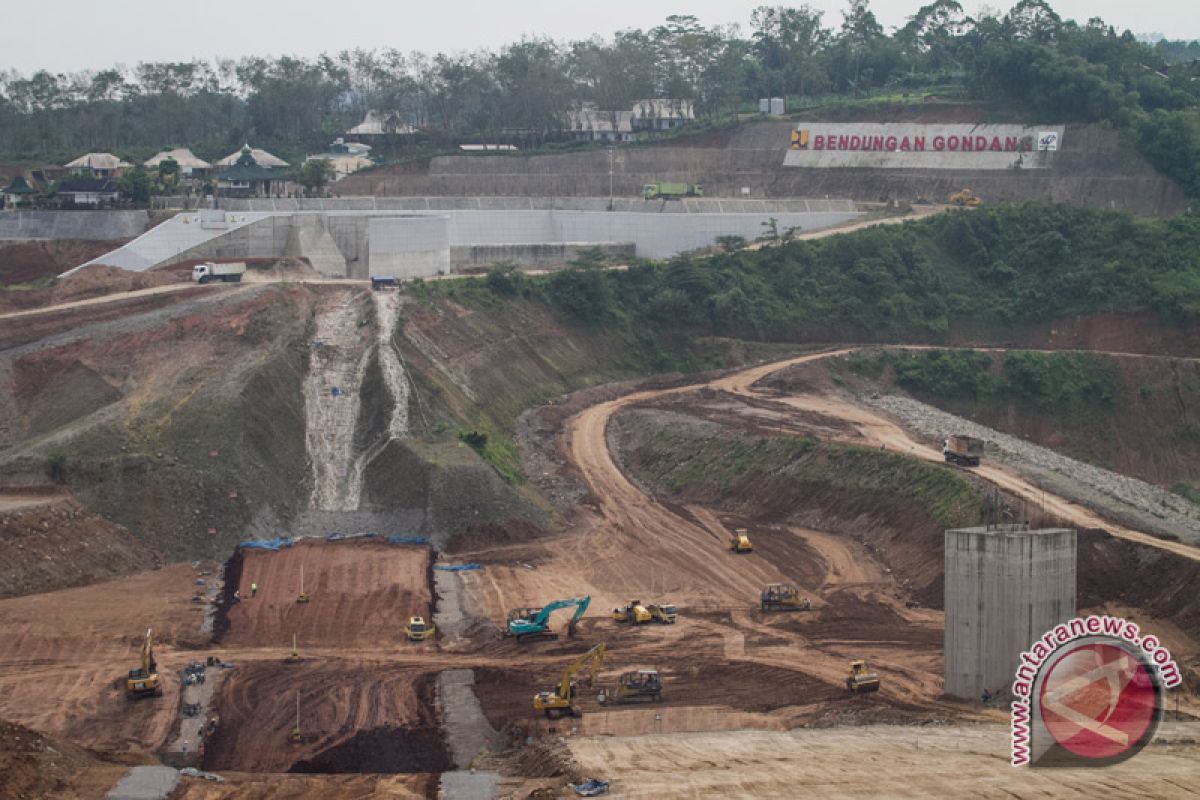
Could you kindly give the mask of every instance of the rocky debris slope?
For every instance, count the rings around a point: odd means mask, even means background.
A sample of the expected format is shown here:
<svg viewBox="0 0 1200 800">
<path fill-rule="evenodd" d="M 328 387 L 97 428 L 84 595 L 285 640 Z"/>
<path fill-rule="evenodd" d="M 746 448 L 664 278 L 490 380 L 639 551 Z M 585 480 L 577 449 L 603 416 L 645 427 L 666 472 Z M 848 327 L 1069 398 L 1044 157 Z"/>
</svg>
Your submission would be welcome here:
<svg viewBox="0 0 1200 800">
<path fill-rule="evenodd" d="M 885 395 L 864 400 L 867 404 L 891 414 L 907 427 L 922 434 L 939 439 L 952 432 L 979 437 L 989 441 L 986 456 L 1011 465 L 1035 478 L 1049 490 L 1082 504 L 1097 508 L 1117 520 L 1159 535 L 1171 536 L 1200 545 L 1200 508 L 1181 497 L 1139 480 L 1069 458 L 1055 452 L 940 410 L 910 398 L 894 395 Z"/>
<path fill-rule="evenodd" d="M 410 385 L 398 350 L 392 343 L 393 331 L 398 318 L 401 299 L 400 294 L 385 292 L 372 293 L 377 317 L 377 332 L 380 364 L 385 378 L 385 384 L 391 396 L 392 406 L 388 429 L 388 437 L 398 439 L 407 435 Z"/>
<path fill-rule="evenodd" d="M 364 347 L 358 332 L 363 318 L 362 309 L 354 296 L 348 295 L 343 303 L 317 316 L 315 338 L 309 372 L 305 380 L 305 404 L 307 449 L 312 471 L 311 509 L 325 511 L 352 511 L 358 508 L 362 482 L 362 466 L 354 451 L 354 434 L 360 406 L 360 389 L 369 357 L 369 348 Z"/>
</svg>

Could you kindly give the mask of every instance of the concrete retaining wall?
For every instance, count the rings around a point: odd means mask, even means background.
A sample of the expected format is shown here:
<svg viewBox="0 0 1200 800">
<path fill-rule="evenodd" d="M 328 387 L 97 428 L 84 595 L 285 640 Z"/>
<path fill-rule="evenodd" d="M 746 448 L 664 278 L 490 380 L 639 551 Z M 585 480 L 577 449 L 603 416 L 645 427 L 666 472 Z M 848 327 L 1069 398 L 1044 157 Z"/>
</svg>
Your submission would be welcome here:
<svg viewBox="0 0 1200 800">
<path fill-rule="evenodd" d="M 609 197 L 530 197 L 508 196 L 456 197 L 423 196 L 419 197 L 343 197 L 319 199 L 277 198 L 243 198 L 222 200 L 222 206 L 229 211 L 283 212 L 306 211 L 522 211 L 547 210 L 609 211 Z M 699 213 L 852 212 L 856 210 L 854 202 L 844 198 L 749 199 L 725 197 L 691 198 L 667 201 L 625 197 L 616 197 L 611 211 L 662 214 Z"/>
<path fill-rule="evenodd" d="M 369 257 L 368 264 L 370 274 L 378 276 L 415 277 L 449 274 L 451 265 L 451 219 L 446 215 L 406 216 L 370 219 L 368 234 Z"/>
<path fill-rule="evenodd" d="M 191 259 L 275 258 L 290 255 L 308 257 L 322 273 L 364 278 L 371 274 L 406 277 L 449 273 L 453 248 L 474 248 L 457 250 L 459 262 L 479 266 L 488 248 L 505 247 L 505 260 L 543 267 L 553 251 L 572 258 L 570 247 L 583 243 L 622 247 L 621 253 L 644 258 L 666 258 L 678 253 L 713 245 L 717 237 L 736 234 L 752 240 L 763 232 L 763 222 L 774 217 L 781 230 L 794 226 L 806 231 L 841 224 L 860 216 L 854 211 L 659 214 L 560 210 L 488 211 L 398 214 L 394 212 L 191 212 L 180 215 L 121 248 L 91 261 L 139 271 Z"/>
<path fill-rule="evenodd" d="M 30 210 L 0 212 L 0 239 L 26 240 L 31 239 L 72 239 L 102 241 L 134 238 L 144 233 L 149 223 L 147 211 L 46 211 Z"/>
<path fill-rule="evenodd" d="M 618 263 L 623 263 L 635 258 L 636 247 L 633 242 L 619 243 L 557 243 L 535 244 L 491 244 L 450 247 L 450 266 L 455 271 L 490 267 L 498 263 L 511 263 L 534 268 L 551 268 L 565 265 L 578 258 L 586 250 L 597 248 L 609 259 Z"/>
</svg>

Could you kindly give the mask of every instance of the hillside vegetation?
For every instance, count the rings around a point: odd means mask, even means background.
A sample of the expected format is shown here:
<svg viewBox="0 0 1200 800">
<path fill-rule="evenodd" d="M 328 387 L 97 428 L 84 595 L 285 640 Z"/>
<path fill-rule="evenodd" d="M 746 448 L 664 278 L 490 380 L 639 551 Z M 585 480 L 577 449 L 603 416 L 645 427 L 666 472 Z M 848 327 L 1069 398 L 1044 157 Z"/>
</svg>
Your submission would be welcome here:
<svg viewBox="0 0 1200 800">
<path fill-rule="evenodd" d="M 1189 325 L 1200 319 L 1200 220 L 1192 215 L 1163 221 L 1140 221 L 1123 214 L 1052 205 L 1031 204 L 940 215 L 916 222 L 870 228 L 845 235 L 701 257 L 685 254 L 662 263 L 641 263 L 624 270 L 598 270 L 586 259 L 574 268 L 545 277 L 529 277 L 499 267 L 485 279 L 432 289 L 485 305 L 520 296 L 540 301 L 579 325 L 621 332 L 639 346 L 634 354 L 658 351 L 680 335 L 714 335 L 777 341 L 856 339 L 942 341 L 956 324 L 1007 331 L 1015 324 L 1100 313 L 1152 314 L 1173 325 Z"/>
</svg>

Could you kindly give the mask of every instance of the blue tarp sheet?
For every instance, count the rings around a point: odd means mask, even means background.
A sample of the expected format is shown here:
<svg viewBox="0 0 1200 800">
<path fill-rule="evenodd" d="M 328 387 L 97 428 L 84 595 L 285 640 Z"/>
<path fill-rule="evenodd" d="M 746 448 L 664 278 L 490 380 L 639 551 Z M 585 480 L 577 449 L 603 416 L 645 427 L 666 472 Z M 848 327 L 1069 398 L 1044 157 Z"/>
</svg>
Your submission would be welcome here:
<svg viewBox="0 0 1200 800">
<path fill-rule="evenodd" d="M 239 546 L 242 548 L 257 549 L 264 549 L 276 551 L 283 547 L 289 547 L 293 544 L 293 540 L 289 537 L 278 537 L 278 538 L 266 540 L 250 540 L 241 542 Z"/>
<path fill-rule="evenodd" d="M 451 565 L 434 565 L 433 569 L 442 571 L 457 572 L 475 570 L 479 570 L 483 568 L 479 563 L 468 563 L 467 564 Z"/>
<path fill-rule="evenodd" d="M 408 544 L 428 544 L 429 540 L 428 537 L 390 535 L 387 538 L 388 543 L 393 545 Z"/>
</svg>

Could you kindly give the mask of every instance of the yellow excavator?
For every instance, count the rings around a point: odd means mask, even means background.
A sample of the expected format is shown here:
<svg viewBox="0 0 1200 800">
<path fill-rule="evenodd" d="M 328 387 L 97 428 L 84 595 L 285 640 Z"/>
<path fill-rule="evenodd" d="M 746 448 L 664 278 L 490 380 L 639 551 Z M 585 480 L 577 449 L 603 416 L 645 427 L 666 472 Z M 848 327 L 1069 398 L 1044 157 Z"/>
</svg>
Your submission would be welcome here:
<svg viewBox="0 0 1200 800">
<path fill-rule="evenodd" d="M 590 680 L 594 679 L 603 661 L 606 651 L 606 643 L 599 643 L 574 661 L 564 670 L 559 684 L 554 690 L 541 692 L 534 696 L 533 706 L 536 711 L 543 711 L 548 718 L 557 719 L 568 715 L 576 717 L 582 716 L 582 712 L 577 703 L 577 687 L 574 676 L 587 666 L 590 670 Z"/>
<path fill-rule="evenodd" d="M 874 692 L 880 689 L 881 682 L 877 673 L 869 671 L 864 660 L 850 661 L 850 672 L 846 681 L 847 690 L 853 693 L 861 693 Z"/>
<path fill-rule="evenodd" d="M 640 600 L 631 600 L 623 607 L 615 608 L 612 613 L 613 620 L 619 623 L 632 623 L 636 625 L 648 623 L 652 620 L 652 615 L 648 608 L 641 604 Z"/>
<path fill-rule="evenodd" d="M 749 553 L 753 551 L 748 534 L 747 528 L 737 528 L 734 532 L 730 540 L 730 548 L 733 553 Z"/>
<path fill-rule="evenodd" d="M 435 627 L 432 623 L 428 623 L 420 616 L 411 616 L 404 630 L 406 638 L 410 641 L 423 641 L 431 637 L 435 632 Z"/>
<path fill-rule="evenodd" d="M 161 683 L 153 653 L 153 642 L 152 629 L 148 628 L 141 647 L 141 664 L 139 668 L 129 670 L 126 681 L 126 697 L 132 700 L 150 696 L 161 697 L 163 693 Z"/>
<path fill-rule="evenodd" d="M 981 205 L 983 201 L 979 197 L 974 195 L 969 188 L 964 188 L 959 191 L 951 194 L 948 198 L 948 202 L 953 205 L 968 207 L 977 207 Z"/>
</svg>

